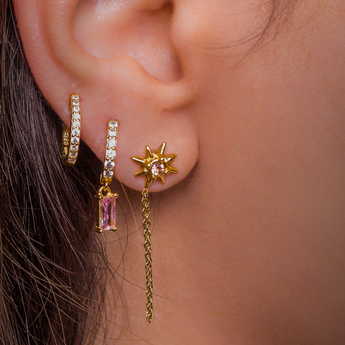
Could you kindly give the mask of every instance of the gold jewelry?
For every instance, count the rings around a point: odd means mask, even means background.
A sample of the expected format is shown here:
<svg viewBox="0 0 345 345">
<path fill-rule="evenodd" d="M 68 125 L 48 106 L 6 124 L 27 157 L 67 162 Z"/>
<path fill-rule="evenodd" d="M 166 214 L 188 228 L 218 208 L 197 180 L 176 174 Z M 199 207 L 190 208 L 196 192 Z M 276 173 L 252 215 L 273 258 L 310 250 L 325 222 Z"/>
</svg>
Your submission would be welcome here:
<svg viewBox="0 0 345 345">
<path fill-rule="evenodd" d="M 80 141 L 81 121 L 80 96 L 73 94 L 70 97 L 70 115 L 71 113 L 70 127 L 66 126 L 63 130 L 62 137 L 62 161 L 63 165 L 68 166 L 73 166 L 76 162 L 78 156 L 79 150 Z"/>
<path fill-rule="evenodd" d="M 171 173 L 177 173 L 178 169 L 169 165 L 169 163 L 176 157 L 176 154 L 165 155 L 164 152 L 167 144 L 164 141 L 155 153 L 146 145 L 146 157 L 130 157 L 133 161 L 141 165 L 141 169 L 134 174 L 135 177 L 146 176 L 145 188 L 142 191 L 142 198 L 141 202 L 143 207 L 142 210 L 143 220 L 145 257 L 146 265 L 145 263 L 146 277 L 146 294 L 147 298 L 146 307 L 146 318 L 149 323 L 152 321 L 153 311 L 153 290 L 152 269 L 151 246 L 151 234 L 150 227 L 151 223 L 150 216 L 150 207 L 149 193 L 148 189 L 153 181 L 158 180 L 164 184 L 165 182 L 165 175 Z"/>
<path fill-rule="evenodd" d="M 116 222 L 116 200 L 118 197 L 118 193 L 112 193 L 109 185 L 111 184 L 114 173 L 118 131 L 118 121 L 114 120 L 108 121 L 107 134 L 107 139 L 105 157 L 103 171 L 100 178 L 101 184 L 102 185 L 95 197 L 98 201 L 96 224 L 96 232 L 103 233 L 108 230 L 117 231 Z"/>
</svg>

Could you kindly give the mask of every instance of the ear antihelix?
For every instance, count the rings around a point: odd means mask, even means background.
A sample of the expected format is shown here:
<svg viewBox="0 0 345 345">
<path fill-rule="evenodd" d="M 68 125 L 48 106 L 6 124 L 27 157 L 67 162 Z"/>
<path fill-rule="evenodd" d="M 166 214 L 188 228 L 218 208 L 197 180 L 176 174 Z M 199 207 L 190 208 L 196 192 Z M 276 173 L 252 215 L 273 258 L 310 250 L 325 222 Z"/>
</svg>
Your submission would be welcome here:
<svg viewBox="0 0 345 345">
<path fill-rule="evenodd" d="M 104 60 L 124 56 L 131 57 L 138 61 L 152 77 L 162 82 L 175 82 L 181 79 L 182 74 L 178 56 L 171 42 L 171 20 L 173 11 L 171 3 L 163 1 L 131 0 L 127 1 L 80 1 L 74 15 L 73 22 L 73 33 L 80 46 L 93 57 Z"/>
<path fill-rule="evenodd" d="M 73 32 L 73 16 L 78 4 L 78 0 L 65 1 L 51 0 L 50 1 L 40 0 L 40 20 L 45 43 L 49 48 L 56 61 L 69 75 L 73 75 L 78 79 L 84 79 L 90 74 L 86 72 L 95 67 L 96 60 L 91 55 L 86 53 L 82 47 L 76 42 Z"/>
</svg>

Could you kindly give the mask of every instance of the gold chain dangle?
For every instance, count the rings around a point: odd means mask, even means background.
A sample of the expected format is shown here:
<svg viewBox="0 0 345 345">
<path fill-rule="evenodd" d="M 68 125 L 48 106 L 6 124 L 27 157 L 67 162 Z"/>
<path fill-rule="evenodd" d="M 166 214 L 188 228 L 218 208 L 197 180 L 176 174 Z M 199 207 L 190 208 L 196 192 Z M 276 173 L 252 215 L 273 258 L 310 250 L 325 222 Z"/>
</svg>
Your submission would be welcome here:
<svg viewBox="0 0 345 345">
<path fill-rule="evenodd" d="M 151 234 L 150 227 L 151 223 L 150 216 L 150 204 L 148 188 L 153 181 L 158 180 L 164 184 L 165 182 L 165 175 L 171 173 L 177 173 L 178 169 L 169 165 L 169 163 L 176 157 L 176 154 L 165 155 L 164 153 L 167 143 L 163 142 L 155 153 L 146 145 L 146 157 L 131 157 L 132 160 L 141 166 L 141 169 L 134 174 L 135 177 L 146 176 L 145 188 L 142 191 L 142 197 L 141 201 L 142 205 L 142 209 L 144 236 L 145 262 L 146 278 L 146 295 L 147 299 L 146 304 L 146 318 L 149 323 L 151 323 L 153 315 L 153 288 L 152 269 L 151 246 Z"/>
<path fill-rule="evenodd" d="M 146 318 L 149 323 L 152 321 L 153 309 L 153 297 L 152 293 L 153 289 L 152 268 L 151 247 L 151 234 L 150 227 L 151 223 L 150 216 L 150 210 L 149 205 L 150 207 L 149 193 L 146 187 L 142 192 L 142 198 L 141 202 L 143 207 L 142 209 L 143 221 L 144 236 L 145 242 L 144 241 L 145 254 L 145 258 L 146 264 L 145 262 L 146 278 L 146 293 L 147 299 L 146 306 L 147 310 L 146 314 Z"/>
</svg>

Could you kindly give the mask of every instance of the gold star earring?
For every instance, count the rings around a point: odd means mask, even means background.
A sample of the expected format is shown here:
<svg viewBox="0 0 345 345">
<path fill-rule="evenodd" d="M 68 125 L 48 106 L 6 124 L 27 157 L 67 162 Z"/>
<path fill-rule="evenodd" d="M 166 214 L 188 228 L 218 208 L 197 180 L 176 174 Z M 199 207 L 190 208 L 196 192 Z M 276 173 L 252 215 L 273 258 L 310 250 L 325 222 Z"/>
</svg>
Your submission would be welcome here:
<svg viewBox="0 0 345 345">
<path fill-rule="evenodd" d="M 148 189 L 153 181 L 158 180 L 164 184 L 165 182 L 165 175 L 172 173 L 178 173 L 178 169 L 174 167 L 170 166 L 170 162 L 175 159 L 176 154 L 165 155 L 164 152 L 167 144 L 163 142 L 155 153 L 152 151 L 149 146 L 146 146 L 146 157 L 131 157 L 132 160 L 141 166 L 141 169 L 134 174 L 135 177 L 146 176 L 145 188 L 142 191 L 142 198 L 141 202 L 143 207 L 142 210 L 143 220 L 145 257 L 146 265 L 145 263 L 146 275 L 146 294 L 147 298 L 146 307 L 146 318 L 149 323 L 152 321 L 153 311 L 153 296 L 152 292 L 153 290 L 152 269 L 151 246 L 151 234 L 150 227 L 151 223 L 150 216 L 150 206 L 149 193 Z"/>
</svg>

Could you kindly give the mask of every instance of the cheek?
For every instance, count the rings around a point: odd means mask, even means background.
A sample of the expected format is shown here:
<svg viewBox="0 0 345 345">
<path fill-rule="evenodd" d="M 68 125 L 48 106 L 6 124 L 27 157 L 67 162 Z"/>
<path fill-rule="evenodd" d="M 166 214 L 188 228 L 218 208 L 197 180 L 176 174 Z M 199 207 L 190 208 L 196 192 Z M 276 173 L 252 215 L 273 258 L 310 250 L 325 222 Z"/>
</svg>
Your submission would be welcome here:
<svg viewBox="0 0 345 345">
<path fill-rule="evenodd" d="M 344 282 L 343 275 L 345 259 L 343 251 L 345 240 L 344 230 L 345 183 L 344 179 L 345 157 L 344 79 L 345 75 L 344 62 L 345 50 L 338 42 L 343 42 L 343 19 L 321 13 L 307 15 L 296 10 L 294 17 L 295 28 L 280 34 L 270 43 L 234 68 L 225 69 L 216 77 L 209 80 L 197 119 L 200 141 L 199 171 L 214 177 L 207 186 L 212 198 L 202 214 L 219 220 L 227 231 L 212 232 L 214 248 L 218 248 L 220 267 L 220 272 L 212 272 L 212 281 L 224 282 L 224 272 L 228 272 L 229 301 L 247 301 L 254 296 L 255 302 L 250 305 L 258 320 L 263 309 L 271 318 L 278 316 L 288 330 L 287 324 L 305 331 L 313 326 L 313 333 L 326 328 L 332 329 L 341 328 L 338 316 L 342 315 Z M 328 320 L 317 321 L 317 313 L 330 316 Z M 238 297 L 230 296 L 237 289 Z M 317 304 L 311 296 L 318 296 Z M 206 249 L 213 245 L 208 240 Z M 296 319 L 300 319 L 300 325 L 295 324 Z M 243 305 L 237 310 L 246 310 Z M 198 217 L 191 222 L 198 223 Z"/>
</svg>

